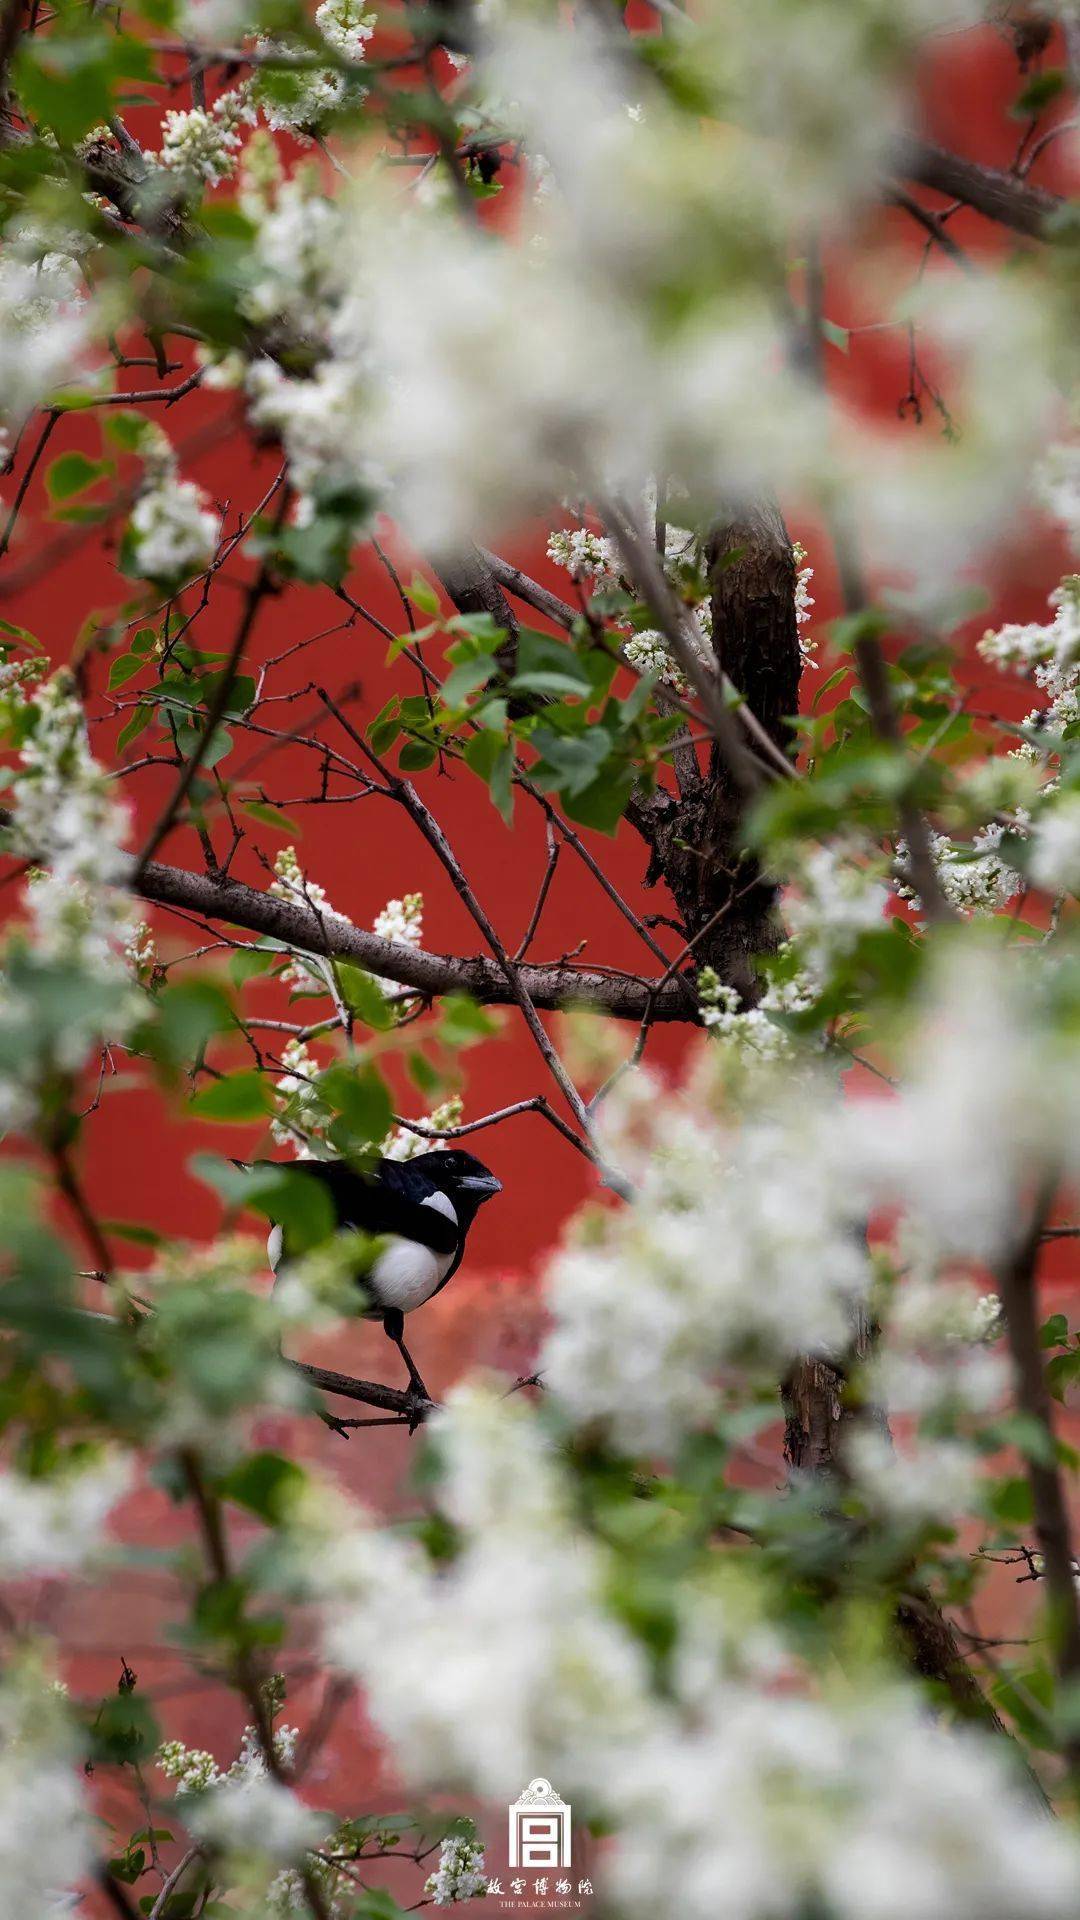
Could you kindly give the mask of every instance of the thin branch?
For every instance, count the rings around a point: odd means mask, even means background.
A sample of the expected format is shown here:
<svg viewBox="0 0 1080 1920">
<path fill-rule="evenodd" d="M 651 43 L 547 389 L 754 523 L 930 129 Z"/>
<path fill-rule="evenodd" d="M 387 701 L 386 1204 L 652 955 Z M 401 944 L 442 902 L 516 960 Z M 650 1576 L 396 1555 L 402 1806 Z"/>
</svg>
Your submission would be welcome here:
<svg viewBox="0 0 1080 1920">
<path fill-rule="evenodd" d="M 1027 1452 L 1025 1465 L 1032 1495 L 1035 1527 L 1045 1566 L 1057 1670 L 1063 1688 L 1080 1689 L 1080 1598 L 1075 1577 L 1069 1510 L 1060 1470 L 1050 1397 L 1039 1340 L 1037 1286 L 1039 1249 L 1052 1199 L 1051 1183 L 1047 1183 L 1027 1228 L 1000 1273 L 999 1284 L 1012 1363 L 1018 1410 L 1038 1429 L 1041 1444 Z M 1074 1722 L 1062 1745 L 1075 1785 L 1080 1787 L 1080 1729 Z"/>
</svg>

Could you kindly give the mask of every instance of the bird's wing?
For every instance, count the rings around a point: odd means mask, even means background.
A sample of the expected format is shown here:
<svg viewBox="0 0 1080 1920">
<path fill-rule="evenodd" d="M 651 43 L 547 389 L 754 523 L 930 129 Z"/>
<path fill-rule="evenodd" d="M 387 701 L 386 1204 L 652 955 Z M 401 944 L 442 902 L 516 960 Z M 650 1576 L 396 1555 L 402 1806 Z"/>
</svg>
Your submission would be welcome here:
<svg viewBox="0 0 1080 1920">
<path fill-rule="evenodd" d="M 421 1203 L 437 1189 L 420 1171 L 407 1169 L 407 1164 L 383 1160 L 376 1161 L 367 1177 L 342 1162 L 311 1160 L 288 1166 L 289 1173 L 316 1180 L 329 1194 L 338 1227 L 356 1228 L 371 1234 L 395 1234 L 418 1243 L 441 1256 L 458 1251 L 460 1235 L 456 1222 L 435 1208 Z"/>
</svg>

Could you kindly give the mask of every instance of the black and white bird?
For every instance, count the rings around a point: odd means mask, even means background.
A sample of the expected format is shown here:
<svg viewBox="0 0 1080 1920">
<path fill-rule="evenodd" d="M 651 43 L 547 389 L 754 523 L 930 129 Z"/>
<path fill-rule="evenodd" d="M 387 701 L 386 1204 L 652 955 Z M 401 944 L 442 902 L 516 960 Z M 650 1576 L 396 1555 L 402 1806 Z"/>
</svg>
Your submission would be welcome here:
<svg viewBox="0 0 1080 1920">
<path fill-rule="evenodd" d="M 382 1319 L 384 1329 L 403 1357 L 413 1392 L 430 1397 L 403 1341 L 404 1318 L 444 1288 L 461 1264 L 468 1233 L 481 1205 L 501 1191 L 501 1182 L 473 1154 L 452 1148 L 426 1153 L 402 1162 L 381 1158 L 362 1173 L 342 1161 L 303 1160 L 289 1166 L 289 1173 L 317 1181 L 330 1198 L 336 1229 L 355 1229 L 384 1240 L 371 1266 L 357 1277 L 371 1303 L 362 1309 L 366 1317 Z M 288 1248 L 281 1226 L 274 1226 L 268 1240 L 268 1258 L 274 1273 Z"/>
</svg>

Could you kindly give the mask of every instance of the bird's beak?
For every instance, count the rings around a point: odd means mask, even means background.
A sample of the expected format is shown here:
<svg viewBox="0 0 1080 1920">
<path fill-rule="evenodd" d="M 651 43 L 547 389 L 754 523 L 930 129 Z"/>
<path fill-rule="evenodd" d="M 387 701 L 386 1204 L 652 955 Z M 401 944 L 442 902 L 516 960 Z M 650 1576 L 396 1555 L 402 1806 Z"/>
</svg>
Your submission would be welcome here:
<svg viewBox="0 0 1080 1920">
<path fill-rule="evenodd" d="M 502 1191 L 502 1184 L 494 1175 L 486 1174 L 484 1175 L 469 1175 L 462 1178 L 458 1183 L 463 1190 L 475 1193 L 484 1198 L 492 1197 Z"/>
</svg>

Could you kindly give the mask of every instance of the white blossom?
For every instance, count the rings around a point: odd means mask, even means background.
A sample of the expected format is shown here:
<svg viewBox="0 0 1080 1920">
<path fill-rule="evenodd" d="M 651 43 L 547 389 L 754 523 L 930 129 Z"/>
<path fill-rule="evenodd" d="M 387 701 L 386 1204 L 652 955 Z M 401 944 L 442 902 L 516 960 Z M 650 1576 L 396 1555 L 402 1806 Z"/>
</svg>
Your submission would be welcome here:
<svg viewBox="0 0 1080 1920">
<path fill-rule="evenodd" d="M 250 20 L 255 10 L 252 0 L 183 0 L 179 24 L 184 36 L 199 45 L 237 45 L 243 40 Z"/>
<path fill-rule="evenodd" d="M 1024 884 L 1022 876 L 1003 859 L 998 849 L 1005 833 L 1004 824 L 992 823 L 977 831 L 967 849 L 946 835 L 931 829 L 929 836 L 931 858 L 943 895 L 951 907 L 967 917 L 997 913 L 1021 892 Z M 900 897 L 923 905 L 911 879 L 910 853 L 904 840 L 897 843 L 896 862 L 900 876 L 896 889 Z"/>
<path fill-rule="evenodd" d="M 93 1862 L 91 1815 L 82 1790 L 73 1742 L 61 1716 L 55 1690 L 45 1688 L 39 1675 L 12 1666 L 0 1687 L 0 1912 L 5 1920 L 57 1920 L 79 1897 L 75 1890 Z"/>
<path fill-rule="evenodd" d="M 1020 673 L 1033 675 L 1039 684 L 1054 695 L 1074 685 L 1080 668 L 1080 576 L 1073 575 L 1065 578 L 1049 597 L 1049 604 L 1056 610 L 1050 623 L 1008 623 L 998 630 L 988 629 L 978 644 L 978 652 L 987 660 Z"/>
<path fill-rule="evenodd" d="M 256 118 L 248 86 L 220 94 L 209 111 L 201 108 L 167 111 L 162 122 L 161 148 L 157 154 L 149 153 L 145 157 L 166 169 L 181 173 L 212 186 L 218 185 L 234 171 L 242 140 L 240 129 L 244 123 L 254 125 Z"/>
<path fill-rule="evenodd" d="M 862 1185 L 867 1205 L 901 1207 L 940 1258 L 967 1258 L 994 1264 L 1011 1246 L 1022 1197 L 1039 1174 L 1059 1157 L 1063 1132 L 1067 1135 L 1067 1064 L 1031 1015 L 1021 978 L 991 954 L 975 951 L 940 971 L 912 1042 L 907 1068 L 896 1096 L 846 1102 L 837 1123 L 846 1135 L 842 1149 L 854 1183 Z"/>
<path fill-rule="evenodd" d="M 132 570 L 150 580 L 178 587 L 208 567 L 216 552 L 220 531 L 218 515 L 211 509 L 205 490 L 194 481 L 179 479 L 170 465 L 163 470 L 155 470 L 136 501 L 130 519 Z"/>
<path fill-rule="evenodd" d="M 804 664 L 814 664 L 813 657 L 816 650 L 816 642 L 803 630 L 810 621 L 810 611 L 816 603 L 809 591 L 809 585 L 814 576 L 814 569 L 807 563 L 807 552 L 800 542 L 795 542 L 792 549 L 796 570 L 794 601 L 795 618 L 799 630 L 798 637 L 800 656 Z"/>
<path fill-rule="evenodd" d="M 592 1778 L 619 1742 L 633 1742 L 643 1727 L 645 1669 L 638 1646 L 602 1605 L 602 1564 L 595 1549 L 570 1523 L 568 1495 L 550 1446 L 529 1410 L 499 1387 L 457 1387 L 430 1428 L 448 1469 L 439 1495 L 449 1516 L 466 1530 L 462 1553 L 438 1573 L 417 1546 L 381 1529 L 351 1525 L 333 1504 L 314 1513 L 311 1541 L 299 1536 L 300 1566 L 325 1599 L 327 1654 L 364 1681 L 369 1712 L 392 1741 L 403 1769 L 418 1783 L 441 1790 L 457 1784 L 494 1797 L 505 1795 L 506 1782 L 527 1779 L 540 1768 L 573 1781 Z"/>
<path fill-rule="evenodd" d="M 185 1812 L 185 1820 L 196 1837 L 212 1847 L 228 1852 L 261 1855 L 276 1863 L 291 1862 L 321 1841 L 330 1823 L 326 1818 L 305 1805 L 288 1786 L 271 1776 L 265 1769 L 230 1775 L 210 1785 Z"/>
<path fill-rule="evenodd" d="M 423 896 L 419 893 L 410 893 L 402 897 L 389 900 L 373 922 L 373 931 L 381 938 L 403 944 L 411 948 L 418 948 L 422 942 Z"/>
<path fill-rule="evenodd" d="M 793 1051 L 794 1043 L 788 1029 L 772 1015 L 796 1014 L 808 1010 L 814 999 L 813 983 L 808 972 L 788 980 L 770 979 L 755 1006 L 747 1007 L 736 990 L 720 980 L 714 969 L 706 967 L 699 972 L 697 982 L 702 1024 L 709 1032 L 748 1058 L 769 1061 L 785 1057 Z"/>
<path fill-rule="evenodd" d="M 327 44 L 343 58 L 352 63 L 359 63 L 365 59 L 366 45 L 374 33 L 377 17 L 374 12 L 365 10 L 359 0 L 321 0 L 315 11 L 315 24 Z"/>
<path fill-rule="evenodd" d="M 449 1905 L 486 1895 L 487 1879 L 484 1851 L 475 1838 L 460 1834 L 452 1834 L 441 1842 L 439 1865 L 425 1883 L 424 1892 L 438 1905 Z"/>
<path fill-rule="evenodd" d="M 625 1112 L 638 1115 L 644 1137 L 640 1143 L 613 1133 L 608 1154 L 636 1184 L 633 1204 L 594 1219 L 570 1238 L 547 1270 L 548 1301 L 554 1322 L 539 1363 L 547 1384 L 581 1426 L 598 1421 L 628 1452 L 668 1452 L 714 1408 L 718 1376 L 727 1367 L 749 1365 L 780 1369 L 799 1354 L 840 1352 L 850 1336 L 851 1312 L 867 1291 L 868 1267 L 859 1236 L 859 1205 L 831 1154 L 832 1100 L 824 1095 L 796 1098 L 783 1116 L 763 1111 L 736 1129 L 724 1127 L 690 1094 L 664 1096 L 652 1078 L 639 1075 L 616 1091 L 607 1126 L 626 1126 Z"/>
<path fill-rule="evenodd" d="M 47 869 L 32 872 L 27 895 L 40 949 L 56 957 L 80 958 L 89 966 L 109 966 L 130 935 L 134 914 L 118 888 L 126 871 L 123 847 L 130 825 L 129 808 L 90 751 L 84 713 L 69 672 L 63 668 L 37 686 L 27 704 L 33 720 L 21 747 L 18 770 L 12 783 L 11 838 L 13 849 Z"/>
<path fill-rule="evenodd" d="M 688 684 L 670 651 L 662 634 L 654 629 L 645 629 L 632 634 L 623 644 L 622 653 L 640 675 L 655 674 L 660 684 L 672 687 L 677 693 L 684 695 L 689 691 Z"/>
<path fill-rule="evenodd" d="M 1061 1920 L 1073 1910 L 1078 1857 L 1073 1836 L 1053 1826 L 1016 1785 L 1005 1758 L 980 1734 L 935 1725 L 902 1694 L 835 1703 L 759 1692 L 721 1681 L 699 1691 L 686 1718 L 664 1726 L 617 1767 L 605 1783 L 619 1821 L 610 1856 L 610 1886 L 619 1910 L 631 1920 L 677 1911 L 682 1920 L 789 1920 L 813 1910 L 849 1920 L 1011 1920 L 1020 1912 Z"/>
<path fill-rule="evenodd" d="M 17 249 L 9 246 L 0 257 L 0 415 L 8 427 L 17 430 L 40 400 L 63 381 L 71 379 L 90 340 L 93 313 L 81 294 L 81 277 L 74 261 L 61 253 L 50 253 L 38 260 L 20 258 Z"/>
<path fill-rule="evenodd" d="M 841 841 L 813 849 L 798 863 L 798 892 L 785 900 L 785 917 L 805 965 L 815 979 L 825 979 L 834 963 L 852 953 L 862 935 L 880 928 L 890 895 L 881 877 L 881 864 L 872 853 Z"/>
<path fill-rule="evenodd" d="M 566 570 L 574 581 L 589 580 L 609 584 L 617 580 L 622 570 L 616 545 L 609 537 L 596 534 L 585 526 L 551 531 L 547 545 L 548 557 Z"/>
<path fill-rule="evenodd" d="M 921 1438 L 897 1448 L 883 1431 L 861 1425 L 848 1432 L 844 1457 L 853 1484 L 874 1512 L 903 1527 L 918 1527 L 941 1523 L 950 1524 L 975 1505 L 980 1487 L 980 1465 L 978 1453 L 960 1440 Z"/>
<path fill-rule="evenodd" d="M 131 1486 L 131 1467 L 121 1454 L 115 1453 L 83 1465 L 74 1464 L 43 1478 L 33 1478 L 10 1468 L 0 1472 L 0 1579 L 79 1574 L 109 1550 L 105 1529 L 112 1510 Z"/>
<path fill-rule="evenodd" d="M 1042 810 L 1032 827 L 1027 858 L 1027 873 L 1033 884 L 1055 895 L 1080 892 L 1080 793 L 1069 792 Z"/>
</svg>

